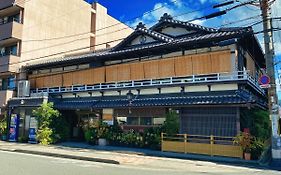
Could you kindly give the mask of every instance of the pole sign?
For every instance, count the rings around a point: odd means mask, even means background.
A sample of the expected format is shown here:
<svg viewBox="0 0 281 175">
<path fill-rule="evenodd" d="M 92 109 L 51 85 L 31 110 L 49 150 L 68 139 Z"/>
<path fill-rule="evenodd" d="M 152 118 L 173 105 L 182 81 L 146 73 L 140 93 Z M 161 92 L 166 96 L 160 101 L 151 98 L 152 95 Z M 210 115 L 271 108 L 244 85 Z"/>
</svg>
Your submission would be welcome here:
<svg viewBox="0 0 281 175">
<path fill-rule="evenodd" d="M 36 134 L 37 133 L 38 123 L 35 117 L 31 117 L 30 119 L 29 128 L 29 141 L 27 142 L 32 143 L 37 143 Z"/>
<path fill-rule="evenodd" d="M 269 88 L 270 84 L 270 77 L 266 75 L 262 75 L 259 79 L 259 83 L 262 89 L 263 88 Z"/>
<path fill-rule="evenodd" d="M 20 120 L 19 119 L 19 115 L 15 114 L 11 114 L 11 117 L 9 129 L 9 141 L 14 142 L 16 142 L 18 138 L 19 124 Z"/>
</svg>

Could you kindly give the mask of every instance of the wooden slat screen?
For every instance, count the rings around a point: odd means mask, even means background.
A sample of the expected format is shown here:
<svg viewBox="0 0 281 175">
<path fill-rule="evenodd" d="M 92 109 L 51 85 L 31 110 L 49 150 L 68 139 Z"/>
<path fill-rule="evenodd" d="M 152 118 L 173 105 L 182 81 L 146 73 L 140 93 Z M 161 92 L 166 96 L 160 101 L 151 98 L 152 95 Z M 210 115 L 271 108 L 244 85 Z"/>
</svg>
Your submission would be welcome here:
<svg viewBox="0 0 281 175">
<path fill-rule="evenodd" d="M 102 68 L 96 68 L 92 70 L 94 70 L 93 75 L 94 79 L 93 84 L 104 83 L 105 81 L 105 67 L 100 67 Z"/>
<path fill-rule="evenodd" d="M 44 87 L 44 78 L 43 77 L 40 77 L 36 78 L 36 86 L 37 88 L 41 88 Z"/>
<path fill-rule="evenodd" d="M 157 60 L 139 62 L 122 64 L 109 66 L 64 73 L 42 77 L 37 77 L 33 76 L 28 79 L 32 82 L 32 88 L 53 87 L 63 86 L 82 85 L 90 85 L 102 83 L 107 82 L 112 82 L 132 80 L 139 80 L 155 78 L 162 78 L 178 76 L 184 76 L 200 74 L 206 74 L 222 72 L 231 72 L 232 70 L 231 54 L 229 50 L 225 51 L 221 51 L 210 53 L 201 54 L 195 55 L 189 55 Z M 247 54 L 247 69 L 251 70 L 252 76 L 255 72 L 255 64 L 252 58 Z"/>
<path fill-rule="evenodd" d="M 94 69 L 89 69 L 85 70 L 81 73 L 83 73 L 84 80 L 85 81 L 80 83 L 85 84 L 89 85 L 94 84 Z"/>
<path fill-rule="evenodd" d="M 225 72 L 231 72 L 232 68 L 231 59 L 231 52 L 229 51 L 225 51 L 221 52 L 217 52 L 211 53 L 211 60 L 212 64 L 211 65 L 212 69 L 212 73 Z"/>
<path fill-rule="evenodd" d="M 154 78 L 159 78 L 159 72 L 158 74 L 159 70 L 158 72 L 159 68 L 159 61 L 157 60 L 153 61 L 148 61 L 144 62 L 144 72 L 145 78 L 149 79 Z"/>
<path fill-rule="evenodd" d="M 45 76 L 44 79 L 44 87 L 52 87 L 53 81 L 52 76 Z"/>
<path fill-rule="evenodd" d="M 118 79 L 117 74 L 118 76 L 117 65 L 112 65 L 114 66 L 107 66 L 106 69 L 106 82 L 116 82 Z"/>
<path fill-rule="evenodd" d="M 52 78 L 52 87 L 58 87 L 62 86 L 62 75 L 60 74 L 56 75 L 53 75 Z"/>
<path fill-rule="evenodd" d="M 129 80 L 131 79 L 130 74 L 131 74 L 130 65 L 128 64 L 121 64 L 117 66 L 117 70 L 118 74 L 117 75 L 118 81 L 124 81 Z"/>
<path fill-rule="evenodd" d="M 201 54 L 199 55 L 192 55 L 193 70 L 193 74 L 207 74 L 212 72 L 211 66 L 209 65 L 211 65 L 211 61 L 210 54 Z"/>
<path fill-rule="evenodd" d="M 193 74 L 192 65 L 192 57 L 190 56 L 181 56 L 183 57 L 179 57 L 175 58 L 175 72 L 176 76 L 182 76 L 191 75 Z"/>
<path fill-rule="evenodd" d="M 167 77 L 171 77 L 175 76 L 175 59 L 162 59 L 164 60 L 159 60 L 159 77 L 162 78 Z"/>
<path fill-rule="evenodd" d="M 72 86 L 73 73 L 71 72 L 67 73 L 64 73 L 63 76 L 63 86 Z"/>
<path fill-rule="evenodd" d="M 137 63 L 134 63 L 130 64 L 131 72 L 131 79 L 134 80 L 139 80 L 144 79 L 144 64 L 141 62 Z"/>
</svg>

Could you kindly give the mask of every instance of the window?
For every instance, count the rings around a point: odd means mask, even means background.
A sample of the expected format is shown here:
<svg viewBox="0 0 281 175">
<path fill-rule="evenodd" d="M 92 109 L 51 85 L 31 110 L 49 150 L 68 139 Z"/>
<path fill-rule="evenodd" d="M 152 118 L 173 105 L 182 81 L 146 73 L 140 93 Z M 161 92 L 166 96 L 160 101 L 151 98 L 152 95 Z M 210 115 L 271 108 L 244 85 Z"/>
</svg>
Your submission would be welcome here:
<svg viewBox="0 0 281 175">
<path fill-rule="evenodd" d="M 20 20 L 20 14 L 19 13 L 11 16 L 8 16 L 0 18 L 0 25 L 1 25 L 15 21 L 19 23 L 21 23 Z"/>
<path fill-rule="evenodd" d="M 127 125 L 139 125 L 139 118 L 137 117 L 127 117 Z"/>
<path fill-rule="evenodd" d="M 17 56 L 17 45 L 11 45 L 13 46 L 9 46 L 0 48 L 0 57 L 3 57 L 9 55 L 13 55 Z"/>
<path fill-rule="evenodd" d="M 14 90 L 15 88 L 15 78 L 13 75 L 12 77 L 4 78 L 0 79 L 0 90 Z"/>
<path fill-rule="evenodd" d="M 152 118 L 150 117 L 140 117 L 140 125 L 152 125 Z"/>
<path fill-rule="evenodd" d="M 9 77 L 8 80 L 8 89 L 15 89 L 15 77 Z"/>
</svg>

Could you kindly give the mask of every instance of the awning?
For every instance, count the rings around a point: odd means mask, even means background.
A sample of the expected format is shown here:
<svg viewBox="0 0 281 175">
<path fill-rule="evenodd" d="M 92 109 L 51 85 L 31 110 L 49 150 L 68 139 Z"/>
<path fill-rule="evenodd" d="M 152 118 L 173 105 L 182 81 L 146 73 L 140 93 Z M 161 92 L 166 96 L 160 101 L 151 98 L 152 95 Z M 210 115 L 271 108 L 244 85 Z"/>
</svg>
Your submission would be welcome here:
<svg viewBox="0 0 281 175">
<path fill-rule="evenodd" d="M 56 99 L 54 102 L 56 108 L 61 109 L 91 109 L 114 108 L 142 107 L 149 107 L 160 106 L 171 107 L 175 106 L 179 107 L 183 106 L 200 105 L 238 105 L 252 103 L 259 103 L 259 105 L 267 105 L 255 97 L 256 96 L 251 95 L 244 91 L 226 91 L 224 92 L 205 92 L 193 93 L 171 94 L 143 95 L 136 95 L 134 99 L 130 103 L 126 96 L 102 97 L 92 97 L 76 98 Z"/>
</svg>

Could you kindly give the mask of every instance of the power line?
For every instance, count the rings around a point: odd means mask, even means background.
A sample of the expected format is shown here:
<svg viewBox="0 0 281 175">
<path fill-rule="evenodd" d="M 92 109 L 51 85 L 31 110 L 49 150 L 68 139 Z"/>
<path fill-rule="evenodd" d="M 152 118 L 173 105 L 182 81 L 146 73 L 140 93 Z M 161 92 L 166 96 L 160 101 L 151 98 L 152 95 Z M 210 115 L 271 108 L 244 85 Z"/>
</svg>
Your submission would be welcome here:
<svg viewBox="0 0 281 175">
<path fill-rule="evenodd" d="M 40 50 L 45 49 L 51 48 L 56 46 L 68 44 L 76 41 L 77 40 L 82 40 L 80 39 L 76 39 L 74 40 L 65 42 L 57 44 L 51 46 L 43 47 L 36 49 L 23 52 L 21 53 L 29 53 L 31 52 Z M 173 17 L 178 17 L 189 14 L 199 11 L 212 7 L 212 6 L 208 5 L 210 6 L 208 6 L 194 10 L 180 14 L 179 14 Z M 125 27 L 121 29 L 119 29 L 114 31 L 101 34 L 97 35 L 95 35 L 96 38 L 100 36 L 104 36 L 105 35 L 114 33 L 124 30 L 129 29 L 129 27 Z M 197 20 L 197 18 L 189 21 L 187 22 L 191 22 Z M 87 39 L 88 37 L 86 38 L 81 38 L 83 39 Z M 158 21 L 159 20 L 155 20 L 154 22 Z M 135 28 L 137 26 L 136 24 Z"/>
<path fill-rule="evenodd" d="M 165 7 L 166 5 L 167 4 L 163 4 L 163 5 L 155 9 L 144 12 L 141 16 L 137 16 L 132 18 L 127 21 L 128 22 L 129 22 L 143 16 L 156 11 L 161 9 Z M 120 22 L 116 23 L 112 25 L 107 26 L 99 29 L 95 30 L 95 32 L 99 31 L 112 27 L 122 24 L 125 25 L 125 22 Z M 55 38 L 44 39 L 38 40 L 26 40 L 22 42 L 38 41 L 51 40 L 63 38 L 64 37 L 59 37 Z M 77 34 L 78 35 L 87 34 L 85 32 Z M 63 36 L 66 37 L 72 37 L 76 35 L 71 35 L 69 36 Z M 178 1 L 179 0 L 175 0 L 170 3 L 174 3 Z M 86 32 L 90 34 L 92 32 Z M 82 8 L 81 9 L 79 8 L 78 10 L 81 10 Z"/>
<path fill-rule="evenodd" d="M 103 43 L 98 44 L 85 47 L 72 50 L 65 51 L 53 54 L 47 55 L 40 57 L 35 58 L 23 61 L 21 61 L 17 63 L 12 63 L 15 64 L 16 64 L 24 62 L 29 62 L 34 60 L 48 57 L 57 55 L 69 52 L 77 51 L 82 50 L 84 49 L 93 47 L 101 45 L 106 44 L 113 42 L 115 42 L 126 38 L 120 38 L 122 39 L 118 39 L 116 40 L 110 41 Z M 197 20 L 199 18 L 196 18 L 192 20 L 189 20 L 189 22 Z M 190 12 L 188 13 L 193 13 L 195 10 Z M 186 13 L 182 13 L 184 14 L 180 14 L 183 15 L 188 14 Z M 5 64 L 8 65 L 13 65 L 11 64 Z M 203 18 L 205 17 L 201 17 L 201 19 Z M 61 42 L 60 46 L 62 44 Z M 176 15 L 179 16 L 181 15 Z"/>
</svg>

